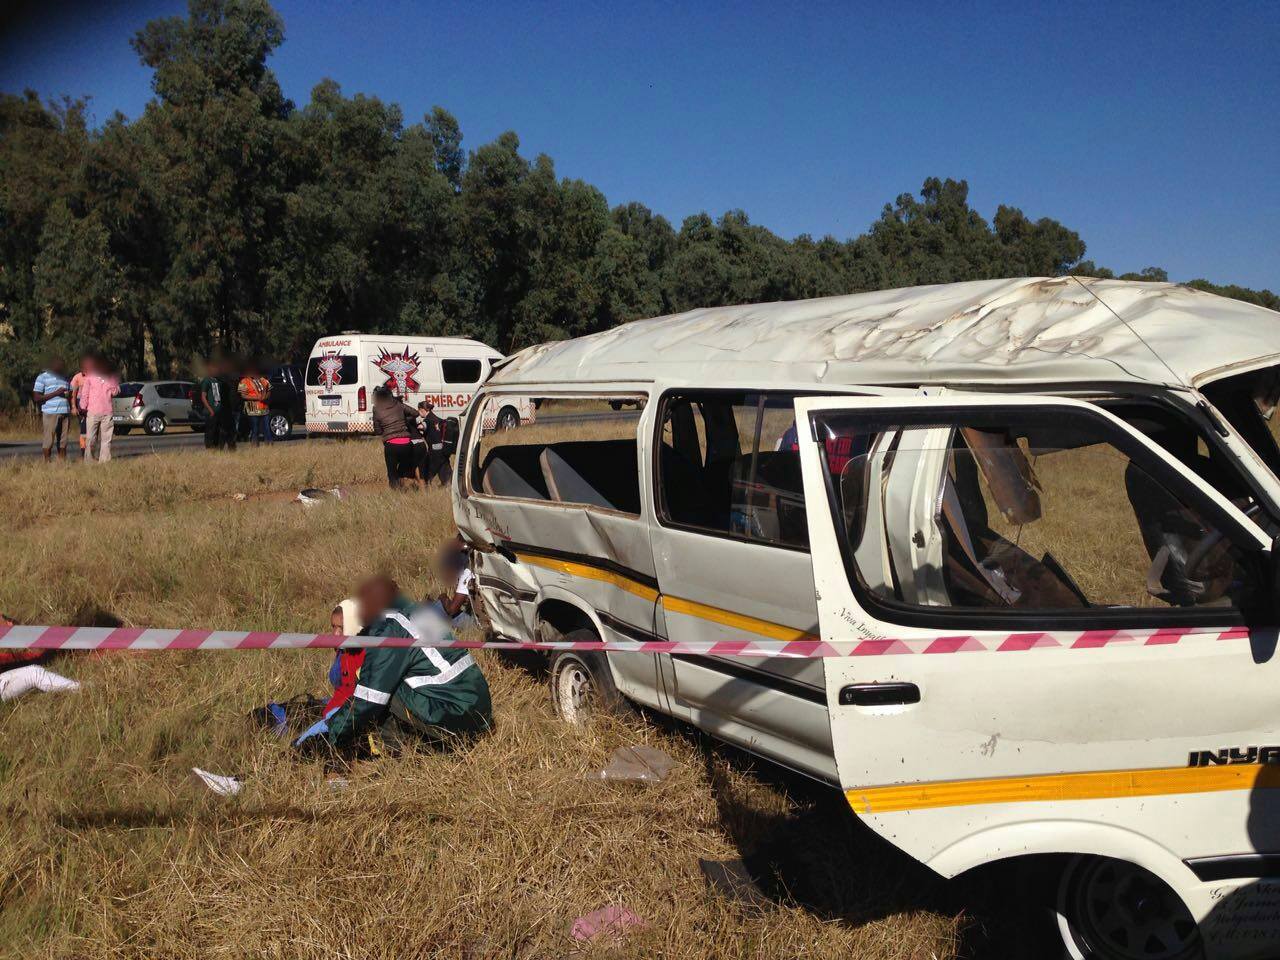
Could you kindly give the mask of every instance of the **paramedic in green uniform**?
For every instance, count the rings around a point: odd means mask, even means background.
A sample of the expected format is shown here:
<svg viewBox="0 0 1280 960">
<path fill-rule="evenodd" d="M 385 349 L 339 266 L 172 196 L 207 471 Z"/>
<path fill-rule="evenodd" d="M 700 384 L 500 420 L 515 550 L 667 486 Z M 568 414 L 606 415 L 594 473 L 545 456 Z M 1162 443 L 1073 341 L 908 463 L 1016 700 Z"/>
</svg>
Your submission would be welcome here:
<svg viewBox="0 0 1280 960">
<path fill-rule="evenodd" d="M 369 647 L 358 673 L 354 695 L 327 720 L 327 730 L 317 731 L 318 736 L 298 742 L 301 748 L 320 746 L 319 740 L 345 754 L 363 753 L 371 733 L 388 745 L 416 739 L 431 746 L 444 746 L 467 741 L 487 732 L 493 723 L 489 688 L 479 666 L 466 649 L 407 647 Z M 367 625 L 361 635 L 421 639 L 440 639 L 451 635 L 450 626 L 434 610 L 416 605 L 401 595 L 394 580 L 379 576 L 364 582 L 356 594 L 361 619 Z"/>
</svg>

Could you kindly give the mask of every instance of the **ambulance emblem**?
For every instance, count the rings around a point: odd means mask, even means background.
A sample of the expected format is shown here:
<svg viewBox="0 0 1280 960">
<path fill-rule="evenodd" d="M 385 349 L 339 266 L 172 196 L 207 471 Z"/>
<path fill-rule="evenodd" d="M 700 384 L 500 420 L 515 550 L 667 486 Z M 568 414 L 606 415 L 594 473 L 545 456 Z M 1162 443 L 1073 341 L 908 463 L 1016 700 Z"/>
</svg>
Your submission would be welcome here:
<svg viewBox="0 0 1280 960">
<path fill-rule="evenodd" d="M 419 387 L 416 377 L 421 359 L 417 353 L 410 353 L 408 346 L 401 352 L 389 352 L 381 348 L 379 356 L 371 360 L 386 377 L 385 385 L 402 398 L 406 397 L 409 393 L 418 391 Z"/>
<path fill-rule="evenodd" d="M 321 383 L 325 390 L 332 391 L 341 381 L 342 359 L 335 353 L 325 355 L 316 363 Z"/>
</svg>

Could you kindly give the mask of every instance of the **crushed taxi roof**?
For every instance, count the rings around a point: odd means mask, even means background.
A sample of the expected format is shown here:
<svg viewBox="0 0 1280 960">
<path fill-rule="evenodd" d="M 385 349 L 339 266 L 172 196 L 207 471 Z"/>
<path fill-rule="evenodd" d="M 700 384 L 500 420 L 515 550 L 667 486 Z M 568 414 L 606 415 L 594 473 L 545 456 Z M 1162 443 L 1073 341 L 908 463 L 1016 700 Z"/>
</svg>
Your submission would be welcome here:
<svg viewBox="0 0 1280 960">
<path fill-rule="evenodd" d="M 597 334 L 528 348 L 503 362 L 492 378 L 494 383 L 669 379 L 687 382 L 734 381 L 822 382 L 835 384 L 1014 383 L 1093 381 L 1133 381 L 1181 386 L 1194 385 L 1280 355 L 1280 313 L 1176 284 L 1069 277 L 990 280 L 887 290 L 799 301 L 706 308 L 629 323 Z"/>
</svg>

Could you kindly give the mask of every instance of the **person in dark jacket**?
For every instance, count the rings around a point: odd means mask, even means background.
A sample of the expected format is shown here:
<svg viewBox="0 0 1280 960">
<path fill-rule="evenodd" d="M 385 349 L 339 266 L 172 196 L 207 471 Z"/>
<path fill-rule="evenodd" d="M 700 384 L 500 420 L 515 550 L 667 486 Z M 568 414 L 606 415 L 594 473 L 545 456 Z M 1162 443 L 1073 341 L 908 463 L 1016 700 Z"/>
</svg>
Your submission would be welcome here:
<svg viewBox="0 0 1280 960">
<path fill-rule="evenodd" d="M 435 479 L 442 486 L 449 486 L 452 475 L 446 443 L 447 422 L 434 413 L 433 402 L 428 398 L 418 404 L 417 411 L 424 441 L 425 462 L 421 475 L 425 486 Z"/>
<path fill-rule="evenodd" d="M 415 470 L 415 450 L 413 440 L 416 434 L 416 411 L 391 393 L 386 387 L 378 387 L 374 389 L 372 417 L 374 433 L 382 437 L 384 456 L 389 486 L 393 488 L 399 488 L 403 479 L 413 479 Z"/>
<path fill-rule="evenodd" d="M 490 691 L 479 666 L 465 649 L 422 647 L 368 647 L 358 673 L 353 694 L 319 729 L 314 729 L 295 744 L 304 751 L 326 746 L 347 757 L 379 752 L 378 743 L 417 742 L 439 747 L 463 744 L 487 732 L 493 725 Z M 379 575 L 363 583 L 357 593 L 358 613 L 365 626 L 360 635 L 414 639 L 452 637 L 450 628 L 439 614 L 406 599 L 392 579 Z"/>
</svg>

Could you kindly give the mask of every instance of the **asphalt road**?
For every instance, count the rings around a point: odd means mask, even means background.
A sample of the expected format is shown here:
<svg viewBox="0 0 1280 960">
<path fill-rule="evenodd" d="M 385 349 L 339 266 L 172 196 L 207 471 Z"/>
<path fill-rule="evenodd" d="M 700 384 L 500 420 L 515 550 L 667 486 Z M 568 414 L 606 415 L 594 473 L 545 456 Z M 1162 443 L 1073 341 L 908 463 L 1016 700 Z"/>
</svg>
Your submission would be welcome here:
<svg viewBox="0 0 1280 960">
<path fill-rule="evenodd" d="M 113 439 L 111 448 L 112 458 L 125 458 L 160 453 L 203 448 L 203 433 L 196 433 L 185 427 L 172 427 L 163 435 L 153 437 L 139 432 L 124 436 L 116 435 Z M 41 444 L 38 440 L 16 442 L 0 441 L 0 459 L 26 457 L 37 457 L 41 455 Z M 305 428 L 296 426 L 289 442 L 307 438 Z M 78 449 L 68 451 L 68 456 L 79 455 Z"/>
<path fill-rule="evenodd" d="M 115 435 L 111 448 L 113 458 L 124 458 L 203 448 L 203 433 L 196 433 L 185 427 L 172 427 L 163 435 L 152 437 L 140 432 L 132 432 L 127 436 Z M 617 412 L 550 415 L 538 418 L 537 423 L 552 423 L 566 421 L 599 420 L 603 421 L 637 419 L 638 411 L 625 411 Z M 34 439 L 29 441 L 0 441 L 0 460 L 24 457 L 39 457 L 41 453 L 40 440 Z M 305 425 L 294 425 L 292 436 L 286 442 L 305 440 L 307 436 Z M 68 456 L 79 455 L 77 451 L 69 451 Z"/>
</svg>

